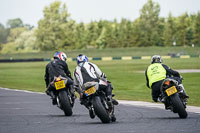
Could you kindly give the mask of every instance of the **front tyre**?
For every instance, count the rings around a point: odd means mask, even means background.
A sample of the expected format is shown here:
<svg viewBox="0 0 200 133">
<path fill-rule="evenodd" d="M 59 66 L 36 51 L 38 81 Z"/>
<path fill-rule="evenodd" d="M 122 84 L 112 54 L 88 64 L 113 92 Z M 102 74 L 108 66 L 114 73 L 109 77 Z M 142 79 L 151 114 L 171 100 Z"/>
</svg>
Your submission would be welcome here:
<svg viewBox="0 0 200 133">
<path fill-rule="evenodd" d="M 187 113 L 183 104 L 180 99 L 179 95 L 177 93 L 175 94 L 171 96 L 170 95 L 171 102 L 172 100 L 173 107 L 176 112 L 178 112 L 180 118 L 187 118 Z"/>
<path fill-rule="evenodd" d="M 93 96 L 92 103 L 94 108 L 95 114 L 99 117 L 103 124 L 104 123 L 109 123 L 111 120 L 108 113 L 104 107 L 99 96 L 95 96 L 94 98 Z"/>
<path fill-rule="evenodd" d="M 60 103 L 61 107 L 63 110 L 65 114 L 65 116 L 71 116 L 73 112 L 72 113 L 72 108 L 70 102 L 66 91 L 60 91 L 58 95 L 58 96 Z"/>
</svg>

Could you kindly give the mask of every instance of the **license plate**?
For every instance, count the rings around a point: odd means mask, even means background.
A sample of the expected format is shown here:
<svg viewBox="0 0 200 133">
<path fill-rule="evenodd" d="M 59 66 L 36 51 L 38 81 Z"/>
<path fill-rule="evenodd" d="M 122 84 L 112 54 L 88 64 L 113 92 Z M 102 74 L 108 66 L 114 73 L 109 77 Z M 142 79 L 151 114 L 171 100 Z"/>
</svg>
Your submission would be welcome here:
<svg viewBox="0 0 200 133">
<path fill-rule="evenodd" d="M 59 89 L 65 88 L 65 84 L 63 79 L 62 81 L 55 82 L 55 83 L 56 90 L 60 90 Z"/>
<path fill-rule="evenodd" d="M 85 91 L 86 96 L 88 96 L 96 92 L 96 91 L 95 87 L 92 87 L 88 89 Z"/>
<path fill-rule="evenodd" d="M 173 86 L 169 88 L 166 90 L 167 95 L 170 96 L 175 93 L 177 92 L 177 90 L 175 86 Z"/>
</svg>

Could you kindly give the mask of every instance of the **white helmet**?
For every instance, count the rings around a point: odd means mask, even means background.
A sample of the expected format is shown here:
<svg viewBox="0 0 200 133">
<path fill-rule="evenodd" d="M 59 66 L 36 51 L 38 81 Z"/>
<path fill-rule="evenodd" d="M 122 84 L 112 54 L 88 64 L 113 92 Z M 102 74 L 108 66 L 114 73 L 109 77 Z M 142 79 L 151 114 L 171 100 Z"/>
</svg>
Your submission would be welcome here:
<svg viewBox="0 0 200 133">
<path fill-rule="evenodd" d="M 162 63 L 162 59 L 160 55 L 156 55 L 152 56 L 151 60 L 151 64 L 156 63 Z"/>
<path fill-rule="evenodd" d="M 88 57 L 85 55 L 81 54 L 79 55 L 78 55 L 77 59 L 77 63 L 78 65 L 83 62 L 88 62 Z"/>
<path fill-rule="evenodd" d="M 65 53 L 61 52 L 56 52 L 54 55 L 54 59 L 58 59 L 64 61 L 68 60 L 67 59 L 67 57 Z"/>
</svg>

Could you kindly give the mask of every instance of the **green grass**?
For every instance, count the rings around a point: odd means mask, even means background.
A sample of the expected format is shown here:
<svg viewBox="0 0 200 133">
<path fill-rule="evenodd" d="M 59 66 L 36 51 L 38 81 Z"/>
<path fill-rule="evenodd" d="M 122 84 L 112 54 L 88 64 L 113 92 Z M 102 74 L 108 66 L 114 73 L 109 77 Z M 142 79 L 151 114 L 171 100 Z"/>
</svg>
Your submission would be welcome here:
<svg viewBox="0 0 200 133">
<path fill-rule="evenodd" d="M 118 60 L 112 61 L 94 61 L 100 68 L 104 72 L 105 72 L 109 80 L 113 83 L 114 89 L 115 94 L 117 99 L 131 100 L 148 101 L 152 101 L 151 96 L 151 90 L 146 87 L 146 83 L 144 73 L 145 70 L 150 63 L 150 60 L 139 60 L 135 60 L 127 61 Z M 45 84 L 44 79 L 45 67 L 48 62 L 35 62 L 33 63 L 0 63 L 0 86 L 3 87 L 35 91 L 44 92 L 45 90 Z M 183 83 L 190 98 L 189 101 L 189 105 L 193 105 L 200 106 L 200 97 L 199 99 L 200 93 L 200 73 L 183 73 L 182 75 L 184 79 Z M 182 59 L 174 58 L 172 59 L 164 59 L 164 63 L 174 69 L 200 69 L 200 58 Z M 75 68 L 77 62 L 68 62 L 71 73 Z"/>
<path fill-rule="evenodd" d="M 72 50 L 64 51 L 67 55 L 67 56 L 75 58 L 73 57 L 77 57 L 80 53 L 86 54 L 89 57 L 97 57 L 110 56 L 114 57 L 127 56 L 148 56 L 156 54 L 165 55 L 173 54 L 182 55 L 200 55 L 200 47 L 194 47 L 196 48 L 188 47 L 135 47 L 131 48 L 116 48 L 112 49 L 110 48 L 101 50 L 99 49 L 95 49 L 77 50 Z M 8 59 L 13 58 L 11 59 L 37 58 L 52 58 L 53 54 L 54 56 L 55 51 L 49 51 L 47 52 L 31 53 L 5 54 L 0 54 L 0 59 Z"/>
</svg>

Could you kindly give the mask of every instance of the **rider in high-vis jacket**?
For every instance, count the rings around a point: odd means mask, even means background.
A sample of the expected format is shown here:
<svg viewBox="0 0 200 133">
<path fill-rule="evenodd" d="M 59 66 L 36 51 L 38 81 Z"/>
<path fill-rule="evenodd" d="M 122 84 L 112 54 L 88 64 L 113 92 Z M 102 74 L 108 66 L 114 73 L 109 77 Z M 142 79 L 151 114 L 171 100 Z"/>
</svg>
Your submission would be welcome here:
<svg viewBox="0 0 200 133">
<path fill-rule="evenodd" d="M 147 87 L 152 89 L 152 98 L 156 103 L 158 100 L 158 98 L 161 92 L 160 93 L 160 88 L 163 81 L 165 79 L 169 77 L 178 81 L 179 87 L 182 90 L 183 96 L 184 94 L 187 99 L 188 97 L 182 84 L 182 80 L 180 75 L 177 71 L 173 70 L 166 65 L 164 64 L 162 64 L 162 59 L 160 55 L 153 55 L 151 61 L 151 65 L 146 69 L 145 74 L 147 83 Z"/>
<path fill-rule="evenodd" d="M 106 76 L 98 67 L 98 66 L 90 62 L 88 62 L 88 59 L 86 55 L 84 55 L 80 54 L 77 58 L 77 66 L 74 72 L 74 86 L 76 86 L 76 90 L 80 95 L 80 101 L 82 97 L 82 88 L 88 83 L 94 82 L 92 83 L 98 83 L 100 89 L 102 89 L 105 93 L 108 99 L 109 100 L 115 105 L 119 104 L 118 103 L 115 99 L 112 98 L 112 90 L 113 88 L 110 82 L 108 81 L 107 80 Z M 106 81 L 107 84 L 104 84 L 106 83 L 101 81 Z"/>
</svg>

